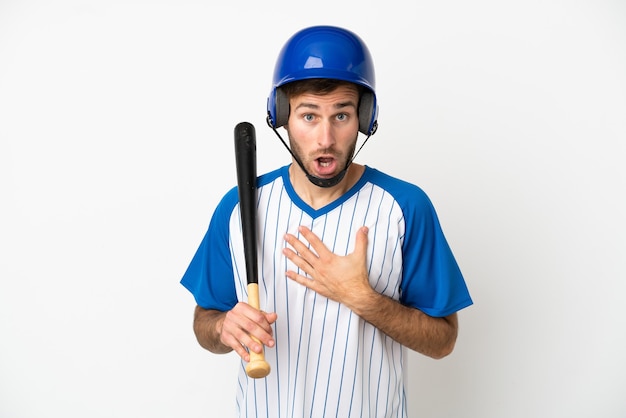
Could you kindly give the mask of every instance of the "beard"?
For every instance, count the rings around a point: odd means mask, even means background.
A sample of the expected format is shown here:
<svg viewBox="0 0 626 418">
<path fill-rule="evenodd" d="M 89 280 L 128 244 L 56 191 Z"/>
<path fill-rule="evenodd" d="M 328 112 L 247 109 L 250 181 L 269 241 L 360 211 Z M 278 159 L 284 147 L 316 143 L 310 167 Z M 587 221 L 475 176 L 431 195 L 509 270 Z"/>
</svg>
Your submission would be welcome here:
<svg viewBox="0 0 626 418">
<path fill-rule="evenodd" d="M 289 133 L 289 140 L 291 151 L 295 157 L 306 169 L 306 174 L 313 172 L 312 166 L 319 155 L 331 155 L 337 162 L 338 171 L 331 176 L 327 177 L 332 177 L 336 175 L 340 172 L 346 169 L 349 164 L 354 157 L 358 135 L 358 133 L 346 154 L 340 152 L 333 148 L 328 148 L 318 149 L 315 151 L 306 156 L 298 144 L 298 140 L 294 141 Z"/>
</svg>

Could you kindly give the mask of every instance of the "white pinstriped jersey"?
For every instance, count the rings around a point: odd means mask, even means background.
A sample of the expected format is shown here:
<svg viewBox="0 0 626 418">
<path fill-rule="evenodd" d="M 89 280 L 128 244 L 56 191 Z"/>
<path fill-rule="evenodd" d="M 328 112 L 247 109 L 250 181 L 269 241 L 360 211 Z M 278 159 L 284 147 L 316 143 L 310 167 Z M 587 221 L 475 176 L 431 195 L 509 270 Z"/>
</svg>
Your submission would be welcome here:
<svg viewBox="0 0 626 418">
<path fill-rule="evenodd" d="M 357 184 L 338 200 L 319 210 L 312 209 L 296 195 L 289 181 L 288 165 L 258 178 L 258 221 L 259 287 L 261 309 L 279 314 L 274 327 L 275 348 L 266 348 L 265 356 L 272 369 L 268 378 L 254 380 L 247 377 L 243 361 L 240 368 L 236 400 L 241 417 L 293 418 L 302 417 L 407 417 L 403 370 L 405 348 L 342 305 L 318 294 L 286 278 L 285 271 L 298 269 L 281 254 L 286 232 L 296 235 L 299 224 L 307 226 L 336 254 L 345 255 L 354 251 L 356 231 L 362 226 L 369 226 L 368 265 L 370 282 L 377 291 L 433 316 L 446 316 L 472 304 L 465 282 L 441 230 L 432 204 L 421 189 L 368 167 Z M 198 305 L 208 309 L 229 310 L 240 300 L 247 300 L 247 286 L 237 191 L 235 187 L 223 199 L 214 213 L 209 229 L 181 282 L 193 294 Z"/>
</svg>

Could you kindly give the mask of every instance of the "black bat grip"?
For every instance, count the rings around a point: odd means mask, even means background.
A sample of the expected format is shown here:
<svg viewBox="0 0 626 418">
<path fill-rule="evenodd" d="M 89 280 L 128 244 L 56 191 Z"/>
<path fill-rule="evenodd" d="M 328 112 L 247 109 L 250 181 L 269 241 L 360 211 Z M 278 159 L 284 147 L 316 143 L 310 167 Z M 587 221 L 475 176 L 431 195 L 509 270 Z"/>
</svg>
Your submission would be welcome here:
<svg viewBox="0 0 626 418">
<path fill-rule="evenodd" d="M 256 248 L 257 236 L 256 217 L 257 195 L 257 173 L 256 150 L 256 142 L 255 129 L 253 125 L 247 122 L 242 122 L 237 124 L 234 131 L 238 192 L 240 204 L 240 211 L 242 226 L 242 232 L 246 265 L 247 283 L 258 283 L 258 264 Z"/>
</svg>

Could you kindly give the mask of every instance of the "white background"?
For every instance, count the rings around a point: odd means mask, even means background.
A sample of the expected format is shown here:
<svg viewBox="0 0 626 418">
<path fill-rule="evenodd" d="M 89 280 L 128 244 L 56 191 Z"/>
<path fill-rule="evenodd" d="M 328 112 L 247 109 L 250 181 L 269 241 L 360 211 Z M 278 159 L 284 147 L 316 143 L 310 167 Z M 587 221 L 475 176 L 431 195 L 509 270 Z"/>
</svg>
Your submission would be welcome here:
<svg viewBox="0 0 626 418">
<path fill-rule="evenodd" d="M 283 42 L 298 29 L 312 24 L 335 24 L 355 30 L 369 44 L 377 69 L 380 128 L 357 160 L 418 184 L 431 196 L 476 303 L 460 313 L 460 334 L 455 353 L 439 362 L 411 354 L 409 388 L 411 417 L 626 417 L 626 166 L 626 3 L 617 0 L 437 1 L 388 1 L 244 2 L 104 0 L 0 0 L 0 417 L 233 417 L 236 367 L 234 355 L 213 355 L 198 347 L 191 328 L 193 299 L 178 283 L 207 226 L 215 203 L 234 183 L 233 127 L 242 120 L 256 124 L 259 173 L 289 162 L 288 154 L 263 121 L 274 61 Z"/>
</svg>

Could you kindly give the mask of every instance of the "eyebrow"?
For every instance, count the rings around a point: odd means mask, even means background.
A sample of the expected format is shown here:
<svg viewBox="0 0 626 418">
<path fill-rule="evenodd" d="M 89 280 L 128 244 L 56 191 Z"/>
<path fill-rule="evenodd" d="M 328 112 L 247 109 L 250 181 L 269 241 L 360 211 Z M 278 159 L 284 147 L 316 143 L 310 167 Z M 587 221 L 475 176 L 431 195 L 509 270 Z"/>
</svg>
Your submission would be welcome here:
<svg viewBox="0 0 626 418">
<path fill-rule="evenodd" d="M 334 105 L 335 110 L 336 109 L 342 109 L 348 107 L 352 107 L 356 109 L 356 104 L 351 100 L 347 101 L 338 103 Z M 321 107 L 319 106 L 311 103 L 303 102 L 298 105 L 294 110 L 297 110 L 301 108 L 318 109 Z"/>
</svg>

